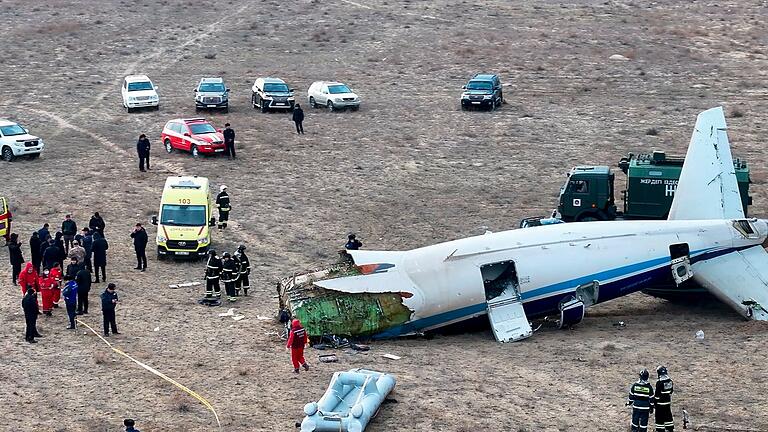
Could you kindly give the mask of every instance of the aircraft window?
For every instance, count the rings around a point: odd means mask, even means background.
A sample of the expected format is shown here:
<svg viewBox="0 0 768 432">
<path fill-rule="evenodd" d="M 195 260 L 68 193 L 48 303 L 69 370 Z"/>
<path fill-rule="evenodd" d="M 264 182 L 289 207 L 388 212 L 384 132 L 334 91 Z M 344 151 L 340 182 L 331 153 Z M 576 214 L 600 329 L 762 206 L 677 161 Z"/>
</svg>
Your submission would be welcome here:
<svg viewBox="0 0 768 432">
<path fill-rule="evenodd" d="M 735 229 L 741 233 L 745 238 L 758 238 L 759 236 L 754 227 L 748 220 L 736 220 L 733 224 Z"/>
<path fill-rule="evenodd" d="M 570 183 L 570 188 L 572 192 L 577 193 L 588 193 L 588 182 L 585 180 L 571 180 Z"/>
</svg>

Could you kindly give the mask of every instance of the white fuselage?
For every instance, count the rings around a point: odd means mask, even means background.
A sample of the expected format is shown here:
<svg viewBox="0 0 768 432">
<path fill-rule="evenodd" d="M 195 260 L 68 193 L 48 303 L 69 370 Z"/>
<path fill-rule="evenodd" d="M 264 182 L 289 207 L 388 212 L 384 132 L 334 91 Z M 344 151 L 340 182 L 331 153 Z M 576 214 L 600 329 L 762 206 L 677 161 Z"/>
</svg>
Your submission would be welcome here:
<svg viewBox="0 0 768 432">
<path fill-rule="evenodd" d="M 457 240 L 394 254 L 383 254 L 377 262 L 395 266 L 380 275 L 368 275 L 363 277 L 382 277 L 381 286 L 372 290 L 383 290 L 394 281 L 413 296 L 404 298 L 404 304 L 414 311 L 410 321 L 384 332 L 381 336 L 392 336 L 431 329 L 486 313 L 487 302 L 481 266 L 513 260 L 519 283 L 519 291 L 528 317 L 542 316 L 556 312 L 560 301 L 573 294 L 581 284 L 599 281 L 599 303 L 637 291 L 650 283 L 666 278 L 671 272 L 670 245 L 687 243 L 691 262 L 710 258 L 760 244 L 766 239 L 768 224 L 763 220 L 752 220 L 759 234 L 759 238 L 747 238 L 734 228 L 731 220 L 681 220 L 677 221 L 634 221 L 569 223 L 493 233 Z M 374 260 L 376 251 L 362 256 Z"/>
</svg>

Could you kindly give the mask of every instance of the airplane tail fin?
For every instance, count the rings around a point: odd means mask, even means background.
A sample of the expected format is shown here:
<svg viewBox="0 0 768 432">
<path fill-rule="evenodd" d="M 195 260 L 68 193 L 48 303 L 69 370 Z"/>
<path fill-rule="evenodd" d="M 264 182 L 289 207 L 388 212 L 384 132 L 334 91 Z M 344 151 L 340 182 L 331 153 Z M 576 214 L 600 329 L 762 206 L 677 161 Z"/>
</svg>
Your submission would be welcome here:
<svg viewBox="0 0 768 432">
<path fill-rule="evenodd" d="M 722 106 L 703 111 L 698 115 L 668 218 L 670 220 L 737 219 L 745 218 L 729 143 L 726 131 L 726 124 Z"/>
</svg>

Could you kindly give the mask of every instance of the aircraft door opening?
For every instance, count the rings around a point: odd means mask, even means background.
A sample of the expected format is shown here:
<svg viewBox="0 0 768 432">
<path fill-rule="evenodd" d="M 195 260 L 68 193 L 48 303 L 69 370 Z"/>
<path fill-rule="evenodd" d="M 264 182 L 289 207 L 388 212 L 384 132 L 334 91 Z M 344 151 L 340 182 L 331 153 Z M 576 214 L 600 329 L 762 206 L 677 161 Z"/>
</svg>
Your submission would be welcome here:
<svg viewBox="0 0 768 432">
<path fill-rule="evenodd" d="M 679 285 L 693 277 L 693 273 L 690 262 L 690 251 L 688 243 L 682 243 L 680 244 L 674 244 L 670 245 L 671 267 L 672 273 L 676 284 Z"/>
<path fill-rule="evenodd" d="M 482 265 L 480 269 L 483 280 L 489 318 L 495 338 L 500 342 L 509 342 L 523 339 L 532 335 L 532 330 L 526 316 L 523 308 L 516 268 L 513 261 L 503 261 L 496 263 Z"/>
</svg>

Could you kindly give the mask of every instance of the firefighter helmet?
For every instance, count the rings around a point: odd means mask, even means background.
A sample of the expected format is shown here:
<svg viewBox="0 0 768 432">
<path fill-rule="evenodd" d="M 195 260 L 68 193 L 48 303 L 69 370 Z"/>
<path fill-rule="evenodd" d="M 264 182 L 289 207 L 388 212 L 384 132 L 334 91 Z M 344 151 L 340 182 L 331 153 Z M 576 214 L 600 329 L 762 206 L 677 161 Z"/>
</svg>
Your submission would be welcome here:
<svg viewBox="0 0 768 432">
<path fill-rule="evenodd" d="M 640 371 L 639 376 L 642 381 L 647 381 L 649 378 L 649 373 L 647 369 L 644 369 Z"/>
<path fill-rule="evenodd" d="M 663 376 L 668 374 L 668 371 L 666 367 L 664 366 L 658 366 L 656 370 L 657 373 L 659 377 Z"/>
</svg>

